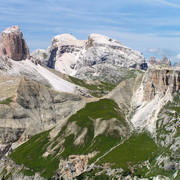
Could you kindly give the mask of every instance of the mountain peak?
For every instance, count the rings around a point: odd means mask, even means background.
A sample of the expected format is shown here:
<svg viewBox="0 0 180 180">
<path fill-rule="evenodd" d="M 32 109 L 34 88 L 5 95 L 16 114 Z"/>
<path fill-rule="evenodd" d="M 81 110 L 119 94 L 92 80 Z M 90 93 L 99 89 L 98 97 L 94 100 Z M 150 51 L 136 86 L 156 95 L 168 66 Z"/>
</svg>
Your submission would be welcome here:
<svg viewBox="0 0 180 180">
<path fill-rule="evenodd" d="M 117 46 L 121 46 L 122 44 L 116 40 L 111 38 L 110 37 L 99 34 L 90 34 L 88 38 L 88 41 L 92 41 L 96 44 L 105 44 Z"/>
<path fill-rule="evenodd" d="M 8 34 L 15 33 L 21 33 L 21 31 L 19 27 L 20 26 L 13 26 L 9 27 L 2 32 Z"/>
<path fill-rule="evenodd" d="M 6 56 L 14 60 L 19 61 L 25 59 L 29 59 L 30 57 L 29 50 L 23 37 L 23 34 L 18 26 L 13 26 L 4 30 L 1 35 L 0 40 L 0 55 L 2 56 Z"/>
<path fill-rule="evenodd" d="M 80 46 L 84 45 L 84 41 L 83 40 L 79 40 L 71 34 L 62 34 L 60 35 L 54 36 L 54 38 L 52 40 L 52 45 L 62 46 L 71 45 Z"/>
</svg>

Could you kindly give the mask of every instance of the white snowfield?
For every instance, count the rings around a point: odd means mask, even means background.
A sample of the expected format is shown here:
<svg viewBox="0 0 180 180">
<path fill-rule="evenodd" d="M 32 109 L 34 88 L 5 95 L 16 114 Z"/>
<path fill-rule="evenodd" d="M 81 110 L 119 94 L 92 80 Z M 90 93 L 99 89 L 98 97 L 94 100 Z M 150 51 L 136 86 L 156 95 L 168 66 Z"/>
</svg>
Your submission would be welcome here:
<svg viewBox="0 0 180 180">
<path fill-rule="evenodd" d="M 12 64 L 11 68 L 9 69 L 8 74 L 13 75 L 18 75 L 22 73 L 22 72 L 30 74 L 37 77 L 37 79 L 39 78 L 47 80 L 52 86 L 55 90 L 62 92 L 74 93 L 76 88 L 76 85 L 65 80 L 54 74 L 45 68 L 38 64 L 39 65 L 36 65 L 29 60 L 20 61 L 16 61 L 10 60 Z"/>
</svg>

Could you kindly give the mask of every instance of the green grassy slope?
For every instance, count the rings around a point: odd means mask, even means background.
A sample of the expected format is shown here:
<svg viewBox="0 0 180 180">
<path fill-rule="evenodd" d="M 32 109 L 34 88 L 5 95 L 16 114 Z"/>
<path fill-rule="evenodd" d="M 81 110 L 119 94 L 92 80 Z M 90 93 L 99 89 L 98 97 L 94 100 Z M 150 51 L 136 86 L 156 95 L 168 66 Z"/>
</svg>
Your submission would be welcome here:
<svg viewBox="0 0 180 180">
<path fill-rule="evenodd" d="M 40 172 L 41 175 L 49 179 L 54 174 L 56 169 L 58 168 L 59 160 L 68 158 L 69 155 L 82 154 L 87 154 L 95 151 L 100 152 L 90 161 L 92 162 L 107 151 L 112 147 L 118 143 L 123 139 L 126 134 L 121 135 L 116 132 L 116 130 L 106 131 L 102 134 L 94 138 L 94 126 L 93 121 L 99 118 L 105 121 L 107 121 L 113 118 L 117 119 L 117 125 L 126 129 L 129 134 L 129 127 L 126 121 L 121 115 L 121 113 L 117 105 L 114 101 L 107 99 L 103 99 L 96 102 L 92 102 L 87 104 L 84 108 L 78 111 L 75 115 L 71 116 L 67 123 L 55 138 L 51 142 L 49 139 L 49 131 L 38 134 L 34 136 L 28 141 L 22 145 L 17 148 L 10 156 L 17 164 L 22 164 L 26 167 L 23 171 L 25 174 L 30 175 L 34 174 L 36 172 Z M 78 135 L 82 132 L 84 128 L 88 129 L 87 135 L 85 136 L 84 143 L 79 145 L 76 145 L 73 143 L 77 137 L 76 138 L 74 134 L 67 135 L 67 129 L 68 125 L 74 121 L 79 128 Z M 54 153 L 45 158 L 41 156 L 46 152 L 47 148 L 53 148 Z M 61 145 L 57 146 L 62 139 L 65 139 L 65 142 Z"/>
<path fill-rule="evenodd" d="M 55 153 L 52 157 L 51 155 L 47 158 L 43 158 L 42 156 L 46 150 L 49 142 L 48 134 L 49 136 L 49 131 L 48 131 L 41 133 L 34 136 L 28 141 L 17 148 L 10 156 L 17 164 L 22 164 L 26 167 L 28 167 L 28 169 L 25 168 L 23 171 L 25 175 L 32 175 L 36 172 L 41 172 L 41 175 L 47 178 L 51 177 L 55 172 L 55 171 L 58 167 L 58 160 L 55 156 Z"/>
<path fill-rule="evenodd" d="M 43 177 L 50 178 L 54 175 L 56 170 L 58 167 L 60 159 L 67 159 L 69 155 L 75 155 L 88 154 L 95 151 L 98 152 L 95 157 L 90 160 L 90 164 L 94 162 L 105 153 L 117 144 L 118 146 L 100 159 L 96 164 L 101 166 L 106 163 L 110 163 L 111 168 L 121 168 L 124 170 L 121 176 L 129 174 L 141 177 L 146 177 L 148 178 L 159 175 L 167 176 L 172 178 L 176 170 L 165 170 L 157 165 L 156 160 L 160 155 L 167 156 L 173 161 L 177 161 L 178 155 L 176 151 L 169 150 L 173 142 L 167 146 L 160 145 L 162 141 L 165 141 L 167 135 L 172 133 L 173 137 L 176 138 L 179 136 L 179 126 L 176 125 L 180 116 L 179 101 L 179 93 L 174 97 L 174 101 L 167 104 L 160 113 L 158 122 L 157 123 L 157 137 L 156 142 L 147 132 L 134 133 L 130 132 L 129 125 L 124 118 L 118 106 L 114 101 L 107 99 L 102 99 L 96 102 L 89 103 L 75 114 L 71 116 L 66 124 L 55 138 L 51 140 L 49 138 L 49 131 L 44 132 L 34 136 L 28 141 L 16 149 L 10 156 L 17 164 L 22 164 L 25 166 L 22 172 L 27 175 L 31 175 L 38 171 Z M 95 130 L 94 122 L 99 118 L 101 122 L 105 122 L 109 123 L 113 118 L 116 120 L 112 127 L 114 126 L 124 128 L 126 133 L 122 134 L 117 131 L 117 129 L 111 129 L 109 124 L 104 132 L 95 137 L 94 138 Z M 84 173 L 76 179 L 81 179 L 93 177 L 95 179 L 106 179 L 110 178 L 103 172 L 96 176 L 96 173 L 104 170 L 94 169 L 93 171 Z M 73 143 L 84 130 L 87 129 L 87 133 L 83 140 L 83 144 L 76 145 Z M 72 124 L 74 124 L 78 127 L 75 134 L 71 133 L 67 133 L 67 129 Z M 46 157 L 42 156 L 49 149 L 51 149 L 53 153 Z M 169 117 L 169 121 L 165 123 L 160 122 L 164 120 L 165 115 Z M 167 128 L 171 126 L 175 126 L 176 130 Z M 128 137 L 130 133 L 132 133 L 130 137 L 123 142 L 123 140 Z M 146 161 L 149 163 L 150 169 L 147 168 Z M 62 140 L 65 140 L 63 144 L 59 145 Z"/>
<path fill-rule="evenodd" d="M 117 130 L 112 130 L 111 132 L 107 132 L 107 131 L 100 135 L 94 138 L 94 120 L 98 119 L 99 118 L 103 120 L 109 120 L 113 118 L 117 119 L 117 125 L 122 126 L 128 130 L 129 130 L 128 124 L 122 116 L 120 111 L 117 105 L 114 101 L 107 99 L 103 99 L 96 102 L 88 103 L 85 108 L 84 108 L 80 110 L 74 115 L 70 117 L 68 123 L 70 123 L 74 122 L 80 127 L 80 131 L 79 131 L 77 136 L 82 133 L 82 132 L 86 127 L 88 129 L 87 134 L 85 137 L 84 142 L 82 145 L 75 146 L 72 142 L 76 141 L 75 140 L 75 136 L 73 135 L 69 135 L 66 139 L 64 144 L 65 148 L 61 155 L 62 157 L 67 158 L 69 155 L 74 154 L 87 154 L 94 151 L 98 151 L 99 152 L 97 155 L 91 162 L 104 153 L 113 146 L 120 142 L 124 137 L 120 135 L 115 131 Z M 63 129 L 65 130 L 60 132 L 59 136 L 63 137 L 64 136 L 65 138 L 65 132 L 66 128 Z"/>
<path fill-rule="evenodd" d="M 69 76 L 70 79 L 72 83 L 73 83 L 80 86 L 85 88 L 88 89 L 91 95 L 96 97 L 100 97 L 106 94 L 111 91 L 111 90 L 115 88 L 116 84 L 112 84 L 107 82 L 99 81 L 88 83 L 86 80 L 82 80 L 74 77 Z"/>
<path fill-rule="evenodd" d="M 142 71 L 134 70 L 136 69 L 131 69 L 123 67 L 117 67 L 116 72 L 121 72 L 120 74 L 122 75 L 117 75 L 117 77 L 114 76 L 112 77 L 105 73 L 100 76 L 96 77 L 92 77 L 89 79 L 91 79 L 90 83 L 88 80 L 77 79 L 79 78 L 69 76 L 70 81 L 75 84 L 85 88 L 88 89 L 91 95 L 97 97 L 101 97 L 109 92 L 113 89 L 121 82 L 128 79 L 137 77 L 139 75 L 144 73 Z M 95 80 L 92 80 L 93 79 Z"/>
<path fill-rule="evenodd" d="M 146 133 L 142 133 L 140 134 L 133 134 L 129 139 L 109 153 L 104 157 L 100 160 L 99 164 L 107 163 L 111 163 L 112 164 L 114 168 L 116 168 L 120 167 L 126 170 L 128 170 L 128 166 L 132 166 L 136 164 L 144 161 L 149 159 L 153 157 L 153 153 L 156 152 L 156 151 L 158 147 L 151 137 Z"/>
</svg>

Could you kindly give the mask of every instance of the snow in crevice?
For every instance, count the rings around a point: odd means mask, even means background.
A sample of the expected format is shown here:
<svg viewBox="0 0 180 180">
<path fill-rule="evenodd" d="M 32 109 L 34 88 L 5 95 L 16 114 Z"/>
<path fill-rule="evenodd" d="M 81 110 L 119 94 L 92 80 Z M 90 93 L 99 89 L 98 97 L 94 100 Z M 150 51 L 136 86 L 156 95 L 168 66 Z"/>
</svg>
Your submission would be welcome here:
<svg viewBox="0 0 180 180">
<path fill-rule="evenodd" d="M 54 74 L 45 68 L 38 64 L 39 65 L 36 65 L 29 60 L 26 60 L 22 61 L 11 61 L 12 65 L 10 69 L 8 69 L 8 74 L 13 75 L 19 75 L 27 73 L 30 78 L 31 74 L 34 76 L 38 79 L 43 79 L 48 81 L 55 90 L 62 92 L 74 93 L 76 88 L 76 85 L 65 80 Z"/>
</svg>

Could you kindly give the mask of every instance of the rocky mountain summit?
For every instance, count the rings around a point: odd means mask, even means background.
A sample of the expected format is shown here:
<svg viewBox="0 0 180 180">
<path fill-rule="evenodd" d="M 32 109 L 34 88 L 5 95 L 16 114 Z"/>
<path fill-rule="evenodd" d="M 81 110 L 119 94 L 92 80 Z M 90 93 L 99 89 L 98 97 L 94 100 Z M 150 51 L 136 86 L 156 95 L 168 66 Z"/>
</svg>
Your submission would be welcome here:
<svg viewBox="0 0 180 180">
<path fill-rule="evenodd" d="M 144 58 L 140 52 L 136 51 L 124 46 L 117 41 L 108 37 L 103 36 L 98 34 L 90 34 L 84 50 L 85 52 L 80 53 L 79 58 L 79 60 L 77 61 L 75 69 L 81 69 L 77 67 L 79 66 L 82 68 L 86 68 L 84 67 L 89 66 L 91 67 L 100 64 L 109 64 L 126 67 L 132 67 L 137 64 L 139 64 L 139 65 L 144 62 Z"/>
<path fill-rule="evenodd" d="M 151 57 L 148 62 L 150 65 L 159 64 L 165 64 L 171 66 L 171 62 L 165 55 L 161 60 L 154 57 Z"/>
<path fill-rule="evenodd" d="M 172 93 L 178 92 L 180 85 L 179 78 L 180 76 L 178 68 L 176 69 L 173 68 L 166 65 L 158 65 L 154 67 L 153 67 L 148 70 L 150 75 L 144 77 L 144 87 L 143 87 L 145 91 L 143 99 L 145 100 L 149 100 L 153 99 L 156 95 L 161 93 L 162 95 L 166 93 L 167 91 L 167 90 L 171 92 Z"/>
<path fill-rule="evenodd" d="M 147 69 L 147 65 L 142 54 L 123 45 L 114 39 L 98 34 L 90 34 L 88 40 L 79 40 L 70 34 L 63 34 L 54 37 L 49 48 L 45 50 L 35 50 L 30 57 L 21 32 L 18 27 L 11 27 L 3 32 L 1 37 L 0 72 L 0 174 L 0 179 L 15 180 L 79 180 L 88 179 L 96 180 L 101 179 L 107 180 L 111 179 L 134 180 L 150 179 L 157 180 L 178 180 L 179 176 L 180 162 L 179 150 L 180 144 L 179 133 L 180 111 L 180 67 L 170 67 L 167 58 L 163 58 L 162 63 L 155 63 Z"/>
<path fill-rule="evenodd" d="M 30 55 L 29 50 L 23 37 L 23 35 L 19 27 L 17 26 L 13 26 L 4 30 L 1 35 L 0 40 L 0 55 L 2 56 L 6 56 L 14 60 L 18 61 L 24 59 L 29 59 L 30 57 Z"/>
<path fill-rule="evenodd" d="M 51 46 L 46 50 L 42 51 L 38 50 L 32 53 L 33 59 L 41 59 L 41 63 L 46 65 L 49 67 L 59 71 L 66 74 L 82 79 L 100 79 L 107 82 L 111 82 L 115 83 L 119 82 L 119 79 L 124 78 L 128 75 L 128 71 L 129 70 L 125 69 L 130 67 L 140 69 L 148 69 L 144 58 L 141 53 L 125 46 L 116 40 L 102 35 L 96 34 L 90 34 L 87 40 L 79 40 L 70 34 L 64 34 L 56 36 L 52 39 Z M 105 74 L 110 74 L 111 77 L 105 78 Z M 45 62 L 42 62 L 43 58 Z M 110 78 L 114 76 L 114 79 Z M 38 57 L 41 56 L 41 58 Z"/>
</svg>

